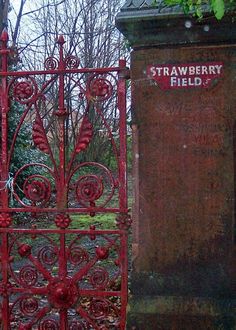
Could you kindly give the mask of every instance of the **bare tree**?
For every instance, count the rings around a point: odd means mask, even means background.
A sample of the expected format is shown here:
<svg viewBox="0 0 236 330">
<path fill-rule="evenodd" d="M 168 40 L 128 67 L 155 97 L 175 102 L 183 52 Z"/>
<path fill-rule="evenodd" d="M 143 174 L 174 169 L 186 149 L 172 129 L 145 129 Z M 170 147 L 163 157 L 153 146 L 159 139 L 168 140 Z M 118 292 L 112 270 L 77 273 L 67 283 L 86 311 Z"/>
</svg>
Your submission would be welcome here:
<svg viewBox="0 0 236 330">
<path fill-rule="evenodd" d="M 115 15 L 120 8 L 120 0 L 79 0 L 75 1 L 71 0 L 39 0 L 33 9 L 28 11 L 22 12 L 28 0 L 21 0 L 21 5 L 19 10 L 16 14 L 16 23 L 11 32 L 14 43 L 17 42 L 23 57 L 23 65 L 36 68 L 43 64 L 43 58 L 53 54 L 55 50 L 55 41 L 58 35 L 62 34 L 66 37 L 68 54 L 73 54 L 79 56 L 83 66 L 88 67 L 97 66 L 108 66 L 114 64 L 124 51 L 122 43 L 123 39 L 115 27 L 114 21 Z M 21 22 L 21 27 L 19 31 L 19 22 Z M 14 28 L 17 24 L 18 28 Z"/>
<path fill-rule="evenodd" d="M 0 0 L 0 34 L 4 28 L 5 27 L 7 27 L 8 16 L 9 8 L 9 4 L 10 6 L 9 0 Z"/>
<path fill-rule="evenodd" d="M 26 69 L 41 69 L 44 65 L 45 58 L 52 56 L 57 56 L 57 46 L 55 42 L 60 34 L 65 35 L 66 45 L 66 52 L 65 56 L 77 56 L 80 60 L 81 67 L 100 67 L 117 65 L 119 58 L 125 55 L 126 51 L 124 47 L 123 39 L 115 27 L 114 20 L 116 14 L 120 8 L 120 0 L 38 0 L 34 7 L 30 7 L 30 3 L 26 0 L 21 0 L 21 5 L 16 14 L 16 25 L 11 29 L 12 41 L 18 45 L 22 60 L 22 66 Z M 68 126 L 66 139 L 68 146 L 76 143 L 76 138 L 81 123 L 82 117 L 86 110 L 86 105 L 84 101 L 78 97 L 79 91 L 78 84 L 74 81 L 72 77 L 67 77 L 65 89 L 66 105 L 69 115 L 67 124 Z M 109 154 L 110 146 L 104 125 L 98 120 L 98 116 L 95 112 L 91 112 L 90 119 L 94 126 L 94 139 L 96 145 L 92 143 L 87 153 L 88 157 L 97 160 L 105 153 Z M 51 88 L 47 92 L 47 97 L 45 101 L 40 103 L 40 111 L 51 140 L 51 141 L 58 141 L 56 123 L 51 115 L 57 104 L 58 91 L 56 84 L 52 84 Z M 117 125 L 117 115 L 115 104 L 116 100 L 114 96 L 104 103 L 103 108 L 103 116 L 112 128 L 112 130 L 116 135 Z M 81 79 L 81 84 L 85 86 L 87 83 L 88 76 L 84 75 Z"/>
</svg>

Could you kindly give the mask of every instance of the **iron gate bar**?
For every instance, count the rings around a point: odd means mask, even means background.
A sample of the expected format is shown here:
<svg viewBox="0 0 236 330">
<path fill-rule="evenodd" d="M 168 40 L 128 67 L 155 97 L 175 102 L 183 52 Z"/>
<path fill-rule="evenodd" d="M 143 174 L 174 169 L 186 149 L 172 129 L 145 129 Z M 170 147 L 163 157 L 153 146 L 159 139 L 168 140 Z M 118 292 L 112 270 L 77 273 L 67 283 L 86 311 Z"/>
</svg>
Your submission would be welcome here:
<svg viewBox="0 0 236 330">
<path fill-rule="evenodd" d="M 56 74 L 54 75 L 61 74 L 65 74 L 69 73 L 73 74 L 80 73 L 101 73 L 118 72 L 122 70 L 123 69 L 119 66 L 120 67 L 105 67 L 101 69 L 86 68 L 80 69 L 61 69 L 49 70 L 45 70 L 33 71 L 33 75 L 37 76 L 38 75 L 44 75 L 46 74 L 51 75 Z M 4 77 L 6 76 L 9 77 L 17 77 L 28 76 L 32 75 L 32 72 L 26 71 L 13 72 L 5 71 L 1 71 L 0 75 Z M 4 53 L 0 51 L 0 55 L 3 55 Z"/>
<path fill-rule="evenodd" d="M 64 56 L 64 36 L 58 37 L 59 59 L 52 57 L 45 59 L 45 70 L 35 71 L 20 71 L 14 72 L 8 70 L 8 58 L 12 51 L 7 46 L 8 36 L 5 29 L 0 38 L 1 69 L 0 75 L 1 145 L 0 167 L 1 171 L 0 190 L 1 201 L 0 210 L 1 268 L 0 297 L 1 319 L 3 329 L 93 329 L 97 330 L 114 329 L 125 329 L 126 319 L 128 272 L 127 244 L 128 232 L 131 222 L 128 212 L 127 196 L 126 101 L 126 82 L 128 75 L 125 60 L 119 60 L 119 67 L 92 69 L 94 68 L 79 68 L 79 61 L 75 56 Z M 91 160 L 75 164 L 76 155 L 81 152 L 85 152 L 93 137 L 94 128 L 88 115 L 92 109 L 107 131 L 117 163 L 118 174 L 116 179 L 110 169 L 104 165 Z M 66 146 L 65 141 L 68 130 L 65 124 L 68 112 L 65 106 L 65 80 L 68 75 L 82 75 L 72 79 L 86 105 L 70 159 L 66 160 Z M 48 157 L 51 163 L 50 167 L 41 162 L 25 164 L 9 177 L 12 156 L 15 150 L 18 136 L 29 112 L 33 111 L 32 139 L 37 150 Z M 51 116 L 57 121 L 59 137 L 59 156 L 57 162 L 44 127 L 38 103 L 58 81 L 58 106 Z M 116 214 L 117 230 L 98 229 L 92 224 L 89 229 L 70 229 L 71 214 L 87 214 L 95 218 L 97 213 Z M 54 215 L 54 222 L 49 220 L 48 226 L 55 224 L 55 229 L 36 228 L 34 223 L 31 228 L 18 228 L 12 216 L 21 213 L 39 215 Z M 116 93 L 116 102 L 119 115 L 119 145 L 115 142 L 110 128 L 103 114 L 103 104 Z M 8 120 L 11 98 L 24 109 L 9 149 Z M 31 166 L 35 171 L 26 177 L 21 188 L 18 183 L 18 176 Z M 100 198 L 104 195 L 105 179 L 110 187 L 109 193 L 99 205 Z M 109 206 L 109 202 L 113 200 L 116 189 L 118 193 L 118 206 Z M 69 193 L 72 189 L 78 207 L 71 206 Z M 47 78 L 41 85 L 33 78 L 42 75 Z M 55 184 L 56 201 L 52 202 L 52 184 Z M 81 78 L 85 73 L 90 75 L 83 85 Z M 37 167 L 43 168 L 48 174 L 38 172 Z M 95 172 L 91 174 L 93 167 L 100 171 L 99 175 Z M 14 198 L 15 204 L 10 203 L 9 195 Z M 18 194 L 19 188 L 27 203 Z M 86 167 L 91 171 L 81 174 Z M 115 83 L 107 79 L 107 74 Z M 9 188 L 9 181 L 13 182 Z M 49 203 L 56 203 L 53 207 Z"/>
</svg>

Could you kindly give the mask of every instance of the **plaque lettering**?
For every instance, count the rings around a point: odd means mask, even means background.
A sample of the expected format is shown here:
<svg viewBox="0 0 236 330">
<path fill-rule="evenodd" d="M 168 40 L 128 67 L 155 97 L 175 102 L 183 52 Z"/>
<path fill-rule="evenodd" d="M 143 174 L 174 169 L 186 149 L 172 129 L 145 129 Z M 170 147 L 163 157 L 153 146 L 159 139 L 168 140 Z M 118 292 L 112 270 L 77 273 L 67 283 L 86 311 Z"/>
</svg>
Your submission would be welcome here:
<svg viewBox="0 0 236 330">
<path fill-rule="evenodd" d="M 158 84 L 160 88 L 164 90 L 169 89 L 194 88 L 206 88 L 210 86 L 214 80 L 222 76 L 223 72 L 223 62 L 210 62 L 208 63 L 190 63 L 186 64 L 166 65 L 149 65 L 147 68 L 147 75 L 150 79 L 154 79 Z"/>
</svg>

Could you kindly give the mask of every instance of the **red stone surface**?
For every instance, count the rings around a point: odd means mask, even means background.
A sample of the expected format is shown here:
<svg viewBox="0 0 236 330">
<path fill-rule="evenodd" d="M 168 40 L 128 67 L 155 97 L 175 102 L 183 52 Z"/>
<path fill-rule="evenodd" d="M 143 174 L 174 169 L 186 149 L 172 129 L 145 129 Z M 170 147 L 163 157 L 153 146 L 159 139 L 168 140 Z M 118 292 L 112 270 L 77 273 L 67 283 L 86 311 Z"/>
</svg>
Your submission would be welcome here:
<svg viewBox="0 0 236 330">
<path fill-rule="evenodd" d="M 160 49 L 138 50 L 133 52 L 131 65 L 134 117 L 134 121 L 138 129 L 138 157 L 139 187 L 138 201 L 139 209 L 134 216 L 134 243 L 135 253 L 134 268 L 135 272 L 165 272 L 171 270 L 183 269 L 183 265 L 208 265 L 213 260 L 219 263 L 227 263 L 227 258 L 232 257 L 233 249 L 234 205 L 234 192 L 235 188 L 234 175 L 236 161 L 235 156 L 235 109 L 236 99 L 234 82 L 236 55 L 236 49 L 218 48 L 206 49 L 192 48 L 178 49 Z M 201 89 L 197 88 L 173 90 L 163 90 L 151 79 L 147 75 L 146 70 L 148 66 L 153 65 L 214 62 L 223 62 L 224 68 L 223 76 L 208 88 Z"/>
</svg>

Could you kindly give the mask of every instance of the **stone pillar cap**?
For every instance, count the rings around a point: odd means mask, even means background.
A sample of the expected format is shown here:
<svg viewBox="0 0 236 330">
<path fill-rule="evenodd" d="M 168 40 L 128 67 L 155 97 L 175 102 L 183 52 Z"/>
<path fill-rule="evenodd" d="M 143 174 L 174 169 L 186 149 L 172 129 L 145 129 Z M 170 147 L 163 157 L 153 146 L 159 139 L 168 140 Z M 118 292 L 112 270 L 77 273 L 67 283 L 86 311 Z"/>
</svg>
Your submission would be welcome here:
<svg viewBox="0 0 236 330">
<path fill-rule="evenodd" d="M 179 5 L 168 6 L 161 0 L 157 1 L 156 5 L 154 5 L 154 1 L 152 0 L 127 0 L 121 9 L 121 12 L 129 12 L 133 11 L 131 16 L 135 16 L 135 14 L 139 15 L 141 14 L 143 10 L 150 9 L 154 12 L 158 14 L 162 14 L 167 13 L 167 14 L 172 13 L 184 13 Z"/>
<path fill-rule="evenodd" d="M 236 35 L 235 12 L 226 15 L 222 20 L 218 21 L 211 12 L 210 14 L 207 5 L 203 7 L 204 17 L 200 20 L 193 16 L 184 14 L 180 5 L 169 6 L 165 5 L 163 0 L 159 0 L 155 6 L 152 0 L 127 0 L 116 17 L 116 26 L 124 35 L 128 40 L 133 48 L 157 47 L 177 45 L 183 45 L 187 46 L 195 44 L 229 44 L 236 43 Z"/>
</svg>

